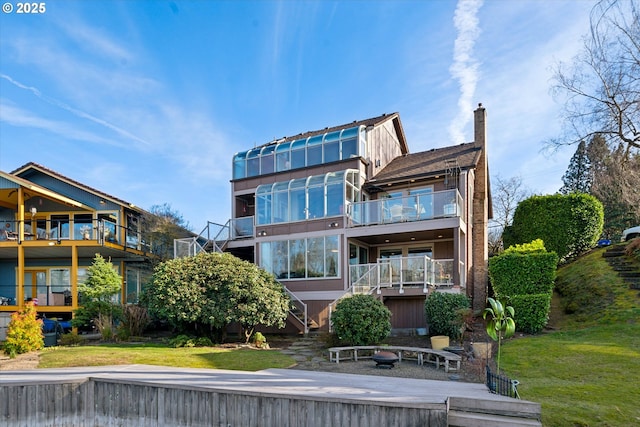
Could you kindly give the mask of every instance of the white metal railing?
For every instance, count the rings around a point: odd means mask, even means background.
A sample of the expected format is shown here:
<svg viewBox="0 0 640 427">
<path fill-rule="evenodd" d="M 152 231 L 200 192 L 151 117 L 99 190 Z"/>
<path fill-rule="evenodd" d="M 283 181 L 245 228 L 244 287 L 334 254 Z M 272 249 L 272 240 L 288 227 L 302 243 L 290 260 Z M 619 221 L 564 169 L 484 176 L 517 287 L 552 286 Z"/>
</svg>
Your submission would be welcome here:
<svg viewBox="0 0 640 427">
<path fill-rule="evenodd" d="M 283 285 L 283 287 L 289 296 L 291 300 L 291 308 L 288 312 L 303 326 L 305 335 L 309 334 L 308 311 L 307 304 L 300 299 L 291 291 Z"/>
<path fill-rule="evenodd" d="M 438 287 L 447 286 L 452 287 L 455 281 L 454 272 L 454 259 L 435 259 L 422 255 L 402 257 L 381 258 L 374 264 L 359 264 L 350 266 L 350 286 L 360 293 L 366 293 L 373 287 L 379 292 L 381 287 L 398 287 L 400 293 L 404 293 L 404 287 L 409 286 L 413 287 L 421 286 L 426 294 L 429 286 Z M 464 263 L 460 263 L 460 286 L 464 285 Z"/>
<path fill-rule="evenodd" d="M 463 200 L 458 191 L 454 189 L 399 198 L 388 198 L 352 203 L 350 207 L 349 217 L 353 226 L 360 226 L 426 220 L 449 217 L 464 217 Z"/>
</svg>

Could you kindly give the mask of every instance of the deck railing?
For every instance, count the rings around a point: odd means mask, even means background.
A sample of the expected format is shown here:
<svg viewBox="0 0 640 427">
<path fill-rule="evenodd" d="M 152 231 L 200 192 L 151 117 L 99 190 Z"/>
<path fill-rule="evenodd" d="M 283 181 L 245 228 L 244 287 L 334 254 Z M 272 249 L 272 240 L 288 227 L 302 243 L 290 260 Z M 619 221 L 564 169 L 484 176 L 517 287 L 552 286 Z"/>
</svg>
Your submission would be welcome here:
<svg viewBox="0 0 640 427">
<path fill-rule="evenodd" d="M 348 213 L 352 226 L 362 226 L 426 220 L 450 217 L 463 217 L 463 201 L 458 191 L 454 189 L 399 198 L 388 198 L 352 203 Z"/>
</svg>

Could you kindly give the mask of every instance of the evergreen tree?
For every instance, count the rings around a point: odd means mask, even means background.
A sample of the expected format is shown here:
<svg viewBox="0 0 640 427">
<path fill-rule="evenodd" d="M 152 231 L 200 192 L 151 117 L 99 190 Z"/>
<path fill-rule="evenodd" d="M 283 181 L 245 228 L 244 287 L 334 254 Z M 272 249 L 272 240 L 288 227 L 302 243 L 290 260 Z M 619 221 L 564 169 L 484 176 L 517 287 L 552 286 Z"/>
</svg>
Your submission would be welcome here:
<svg viewBox="0 0 640 427">
<path fill-rule="evenodd" d="M 562 179 L 564 184 L 560 190 L 560 194 L 582 193 L 589 194 L 591 191 L 592 181 L 590 161 L 587 151 L 587 144 L 582 140 L 579 144 L 577 149 L 571 159 L 567 170 Z"/>
</svg>

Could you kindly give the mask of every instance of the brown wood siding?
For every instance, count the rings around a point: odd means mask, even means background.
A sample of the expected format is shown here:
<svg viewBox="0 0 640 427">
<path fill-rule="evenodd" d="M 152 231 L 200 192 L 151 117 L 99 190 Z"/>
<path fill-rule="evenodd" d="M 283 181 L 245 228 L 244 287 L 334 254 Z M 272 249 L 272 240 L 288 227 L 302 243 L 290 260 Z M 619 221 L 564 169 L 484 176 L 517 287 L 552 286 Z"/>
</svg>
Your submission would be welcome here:
<svg viewBox="0 0 640 427">
<path fill-rule="evenodd" d="M 444 241 L 442 242 L 436 242 L 434 245 L 434 259 L 454 259 L 454 241 Z"/>
<path fill-rule="evenodd" d="M 385 306 L 392 312 L 392 316 L 391 320 L 392 328 L 422 328 L 426 327 L 426 321 L 424 311 L 425 296 L 421 296 L 419 297 L 399 297 L 395 298 L 391 297 L 386 298 L 384 302 Z"/>
</svg>

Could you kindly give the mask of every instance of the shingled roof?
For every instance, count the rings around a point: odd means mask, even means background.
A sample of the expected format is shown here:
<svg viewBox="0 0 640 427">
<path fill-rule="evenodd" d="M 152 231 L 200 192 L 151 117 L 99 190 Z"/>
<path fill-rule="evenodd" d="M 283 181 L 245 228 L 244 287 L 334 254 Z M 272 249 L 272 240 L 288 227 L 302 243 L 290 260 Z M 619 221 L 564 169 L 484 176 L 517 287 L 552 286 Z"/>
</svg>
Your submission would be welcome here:
<svg viewBox="0 0 640 427">
<path fill-rule="evenodd" d="M 111 200 L 117 204 L 123 205 L 140 212 L 145 212 L 144 210 L 128 202 L 79 182 L 65 176 L 44 166 L 34 162 L 30 162 L 10 172 L 10 174 L 28 180 L 30 175 L 33 173 L 43 173 L 71 185 L 82 189 L 90 193 L 92 193 L 100 197 Z"/>
<path fill-rule="evenodd" d="M 396 132 L 405 152 L 408 151 L 404 130 L 400 121 L 398 111 L 390 114 L 386 113 L 379 116 L 362 120 L 358 120 L 340 125 L 330 127 L 326 127 L 322 129 L 300 133 L 296 135 L 283 137 L 262 145 L 260 147 L 266 146 L 278 143 L 303 139 L 314 136 L 354 127 L 361 126 L 367 127 L 370 126 L 376 126 L 389 120 L 393 120 Z"/>
<path fill-rule="evenodd" d="M 458 145 L 435 149 L 417 153 L 409 154 L 396 158 L 370 180 L 369 183 L 377 185 L 401 181 L 406 181 L 410 179 L 420 179 L 442 174 L 446 172 L 450 162 L 455 161 L 461 170 L 471 169 L 477 166 L 481 153 L 482 147 L 474 143 L 466 143 Z"/>
</svg>

